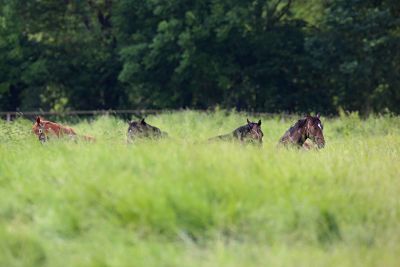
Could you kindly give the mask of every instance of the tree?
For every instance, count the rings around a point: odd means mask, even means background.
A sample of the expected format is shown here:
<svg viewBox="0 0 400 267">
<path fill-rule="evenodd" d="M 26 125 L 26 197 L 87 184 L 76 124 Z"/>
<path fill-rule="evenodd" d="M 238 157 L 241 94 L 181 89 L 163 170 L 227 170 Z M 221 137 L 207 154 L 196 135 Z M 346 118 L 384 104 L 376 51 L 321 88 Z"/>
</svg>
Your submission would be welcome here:
<svg viewBox="0 0 400 267">
<path fill-rule="evenodd" d="M 2 17 L 5 25 L 3 29 L 9 32 L 8 40 L 12 35 L 19 40 L 23 56 L 21 62 L 9 62 L 7 58 L 2 61 L 3 64 L 20 70 L 18 81 L 5 77 L 4 91 L 12 92 L 17 85 L 23 89 L 19 95 L 20 103 L 14 103 L 22 109 L 63 109 L 68 107 L 75 108 L 110 108 L 122 103 L 123 91 L 117 79 L 120 67 L 116 50 L 116 40 L 113 35 L 111 24 L 111 15 L 112 1 L 107 0 L 82 2 L 78 1 L 29 1 L 13 0 L 6 3 L 2 10 Z M 5 53 L 8 57 L 12 53 Z"/>
<path fill-rule="evenodd" d="M 243 0 L 206 0 L 202 1 L 176 0 L 167 1 L 157 0 L 88 0 L 84 1 L 58 0 L 28 1 L 16 0 L 0 0 L 0 109 L 84 109 L 133 108 L 207 108 L 215 106 L 240 109 L 274 112 L 284 111 L 295 112 L 319 111 L 334 114 L 338 109 L 359 110 L 363 113 L 390 111 L 400 113 L 399 67 L 400 2 L 393 0 Z"/>
<path fill-rule="evenodd" d="M 302 100 L 304 93 L 301 88 L 308 64 L 304 57 L 304 40 L 303 29 L 306 25 L 300 20 L 291 19 L 291 0 L 262 1 L 195 1 L 177 0 L 168 2 L 155 0 L 153 1 L 119 1 L 114 18 L 115 26 L 120 29 L 118 41 L 121 47 L 121 56 L 123 63 L 123 69 L 119 76 L 120 80 L 127 84 L 130 101 L 146 107 L 189 107 L 206 108 L 217 104 L 227 107 L 235 107 L 239 109 L 253 109 L 273 111 L 280 110 L 295 111 L 311 103 Z"/>
<path fill-rule="evenodd" d="M 399 102 L 400 98 L 398 73 L 400 65 L 399 56 L 400 43 L 399 4 L 394 1 L 382 1 L 336 0 L 330 5 L 324 18 L 322 31 L 308 40 L 310 51 L 326 78 L 322 84 L 326 88 L 331 88 L 332 101 L 336 107 L 340 106 L 347 110 L 359 110 L 365 114 L 372 112 L 380 112 L 387 109 L 397 113 L 400 111 Z"/>
</svg>

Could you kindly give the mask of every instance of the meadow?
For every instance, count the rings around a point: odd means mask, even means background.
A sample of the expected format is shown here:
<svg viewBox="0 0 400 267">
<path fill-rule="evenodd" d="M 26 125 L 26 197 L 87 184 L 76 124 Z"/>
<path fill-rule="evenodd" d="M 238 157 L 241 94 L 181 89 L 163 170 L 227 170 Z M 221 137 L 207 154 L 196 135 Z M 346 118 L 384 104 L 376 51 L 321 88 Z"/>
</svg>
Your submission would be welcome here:
<svg viewBox="0 0 400 267">
<path fill-rule="evenodd" d="M 204 113 L 192 111 L 184 111 L 148 116 L 145 121 L 168 132 L 171 138 L 157 141 L 143 141 L 126 145 L 127 123 L 121 119 L 105 116 L 70 124 L 80 133 L 95 136 L 98 140 L 94 143 L 54 140 L 42 145 L 30 131 L 33 121 L 18 119 L 10 123 L 0 121 L 0 266 L 94 266 L 250 266 L 400 266 L 400 117 L 388 115 L 372 116 L 361 120 L 356 112 L 334 118 L 322 118 L 326 145 L 325 149 L 309 151 L 277 148 L 279 137 L 300 117 L 261 116 L 264 141 L 262 148 L 231 143 L 211 143 L 203 142 L 209 137 L 230 132 L 246 122 L 246 117 L 254 121 L 261 119 L 243 113 L 219 111 Z"/>
</svg>

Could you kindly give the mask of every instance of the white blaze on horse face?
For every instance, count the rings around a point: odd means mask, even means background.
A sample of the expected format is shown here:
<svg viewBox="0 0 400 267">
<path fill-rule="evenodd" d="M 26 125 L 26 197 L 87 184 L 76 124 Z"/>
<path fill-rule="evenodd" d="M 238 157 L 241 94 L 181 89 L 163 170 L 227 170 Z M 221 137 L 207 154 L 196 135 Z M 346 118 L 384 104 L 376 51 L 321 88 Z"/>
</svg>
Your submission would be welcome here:
<svg viewBox="0 0 400 267">
<path fill-rule="evenodd" d="M 322 130 L 322 127 L 320 123 L 318 123 L 318 127 Z"/>
</svg>

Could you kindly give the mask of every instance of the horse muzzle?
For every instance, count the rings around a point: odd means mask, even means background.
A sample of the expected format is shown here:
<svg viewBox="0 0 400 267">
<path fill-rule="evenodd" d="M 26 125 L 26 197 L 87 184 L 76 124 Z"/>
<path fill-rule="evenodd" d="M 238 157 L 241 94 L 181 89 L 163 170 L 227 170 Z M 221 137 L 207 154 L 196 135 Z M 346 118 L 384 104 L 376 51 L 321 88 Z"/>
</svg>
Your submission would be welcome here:
<svg viewBox="0 0 400 267">
<path fill-rule="evenodd" d="M 316 142 L 318 148 L 321 149 L 325 147 L 325 141 L 322 139 L 317 139 Z"/>
</svg>

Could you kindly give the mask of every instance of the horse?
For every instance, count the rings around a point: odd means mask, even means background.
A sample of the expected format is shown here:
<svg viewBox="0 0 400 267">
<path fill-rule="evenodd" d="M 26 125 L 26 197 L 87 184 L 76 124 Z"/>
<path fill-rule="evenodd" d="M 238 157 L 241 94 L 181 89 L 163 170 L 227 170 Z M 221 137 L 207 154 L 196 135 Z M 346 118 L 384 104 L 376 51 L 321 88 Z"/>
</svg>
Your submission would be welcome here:
<svg viewBox="0 0 400 267">
<path fill-rule="evenodd" d="M 260 120 L 256 123 L 257 122 L 252 122 L 247 119 L 247 124 L 239 127 L 232 132 L 224 135 L 221 135 L 208 139 L 209 141 L 220 140 L 235 141 L 239 141 L 242 143 L 255 143 L 261 145 L 262 143 L 262 139 L 264 135 L 261 129 L 261 120 Z"/>
<path fill-rule="evenodd" d="M 144 118 L 138 121 L 129 121 L 128 123 L 129 125 L 127 133 L 127 140 L 130 144 L 133 140 L 138 139 L 145 138 L 154 139 L 158 139 L 166 137 L 168 137 L 168 133 L 162 131 L 158 128 L 147 123 Z"/>
<path fill-rule="evenodd" d="M 323 125 L 320 120 L 320 115 L 319 113 L 315 116 L 307 115 L 302 119 L 298 120 L 292 127 L 290 127 L 280 139 L 278 144 L 282 144 L 286 146 L 293 145 L 300 148 L 304 146 L 306 149 L 311 147 L 306 143 L 305 143 L 307 139 L 309 139 L 316 144 L 319 149 L 323 148 L 325 145 L 325 141 L 323 133 Z"/>
<path fill-rule="evenodd" d="M 45 143 L 49 138 L 49 136 L 53 136 L 59 138 L 66 136 L 67 136 L 73 139 L 80 138 L 81 138 L 86 141 L 95 141 L 95 138 L 91 136 L 85 135 L 78 135 L 75 131 L 75 130 L 70 127 L 66 126 L 53 122 L 45 120 L 37 116 L 36 121 L 32 127 L 32 132 L 36 135 L 37 135 L 39 140 L 41 143 Z"/>
</svg>

